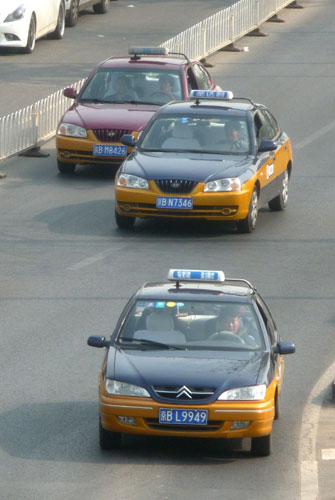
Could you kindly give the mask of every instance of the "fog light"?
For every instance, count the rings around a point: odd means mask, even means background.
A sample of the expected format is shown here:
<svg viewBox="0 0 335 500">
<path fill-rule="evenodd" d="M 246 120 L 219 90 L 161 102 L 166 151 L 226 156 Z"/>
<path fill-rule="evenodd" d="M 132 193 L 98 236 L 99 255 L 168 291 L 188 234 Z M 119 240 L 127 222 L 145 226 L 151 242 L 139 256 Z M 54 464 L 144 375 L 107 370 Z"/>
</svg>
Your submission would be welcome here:
<svg viewBox="0 0 335 500">
<path fill-rule="evenodd" d="M 63 151 L 62 156 L 67 159 L 71 157 L 69 156 L 71 156 L 69 152 L 64 152 Z"/>
<path fill-rule="evenodd" d="M 135 426 L 136 424 L 135 419 L 133 417 L 125 416 L 119 416 L 117 417 L 120 422 L 125 425 L 131 425 Z"/>
<path fill-rule="evenodd" d="M 7 41 L 15 41 L 20 40 L 19 37 L 13 34 L 9 33 L 5 33 L 5 37 Z"/>
<path fill-rule="evenodd" d="M 231 212 L 230 208 L 224 208 L 222 211 L 223 214 L 225 215 L 229 215 Z"/>
<path fill-rule="evenodd" d="M 250 421 L 234 421 L 231 427 L 231 430 L 236 430 L 243 429 L 249 426 L 250 425 Z"/>
<path fill-rule="evenodd" d="M 131 211 L 131 206 L 129 204 L 125 204 L 121 206 L 121 207 L 123 211 L 127 212 Z"/>
</svg>

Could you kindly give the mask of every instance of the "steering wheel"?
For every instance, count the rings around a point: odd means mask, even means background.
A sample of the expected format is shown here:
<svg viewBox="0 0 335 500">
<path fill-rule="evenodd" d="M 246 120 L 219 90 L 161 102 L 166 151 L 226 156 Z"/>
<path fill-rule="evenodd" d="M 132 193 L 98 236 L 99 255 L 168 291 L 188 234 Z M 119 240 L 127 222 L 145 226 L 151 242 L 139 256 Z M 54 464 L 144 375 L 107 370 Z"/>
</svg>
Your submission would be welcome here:
<svg viewBox="0 0 335 500">
<path fill-rule="evenodd" d="M 168 96 L 171 97 L 170 94 L 163 91 L 156 91 L 152 93 L 151 92 L 151 96 L 160 95 Z"/>
<path fill-rule="evenodd" d="M 227 331 L 217 331 L 219 332 L 215 332 L 209 336 L 207 340 L 225 340 L 236 343 L 245 344 L 244 340 L 235 333 L 234 333 Z"/>
</svg>

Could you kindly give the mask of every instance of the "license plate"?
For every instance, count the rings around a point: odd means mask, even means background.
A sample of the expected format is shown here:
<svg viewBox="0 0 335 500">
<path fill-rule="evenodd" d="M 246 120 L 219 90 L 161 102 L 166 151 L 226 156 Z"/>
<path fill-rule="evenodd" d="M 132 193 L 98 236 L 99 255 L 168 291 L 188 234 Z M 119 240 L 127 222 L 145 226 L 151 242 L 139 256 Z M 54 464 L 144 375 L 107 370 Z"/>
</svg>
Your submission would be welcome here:
<svg viewBox="0 0 335 500">
<path fill-rule="evenodd" d="M 208 410 L 180 409 L 159 409 L 159 423 L 163 424 L 200 425 L 207 425 L 208 419 Z"/>
<path fill-rule="evenodd" d="M 165 209 L 183 209 L 188 210 L 193 208 L 193 199 L 191 198 L 177 197 L 162 197 L 160 196 L 156 198 L 156 208 Z"/>
<path fill-rule="evenodd" d="M 123 157 L 127 155 L 127 147 L 123 145 L 94 145 L 93 148 L 93 156 L 121 156 Z"/>
</svg>

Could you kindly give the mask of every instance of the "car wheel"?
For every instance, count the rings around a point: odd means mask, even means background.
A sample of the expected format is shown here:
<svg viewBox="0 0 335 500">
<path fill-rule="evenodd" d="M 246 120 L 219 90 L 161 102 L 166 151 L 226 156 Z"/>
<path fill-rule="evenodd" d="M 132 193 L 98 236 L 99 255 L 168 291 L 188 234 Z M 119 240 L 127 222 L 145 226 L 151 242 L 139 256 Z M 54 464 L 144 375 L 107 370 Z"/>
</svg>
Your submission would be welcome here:
<svg viewBox="0 0 335 500">
<path fill-rule="evenodd" d="M 63 174 L 69 175 L 74 173 L 76 165 L 72 163 L 68 163 L 57 160 L 58 168 L 59 172 Z"/>
<path fill-rule="evenodd" d="M 288 199 L 288 191 L 289 175 L 287 170 L 286 170 L 283 177 L 281 186 L 280 193 L 277 197 L 273 198 L 268 204 L 269 208 L 274 211 L 281 211 L 285 209 Z"/>
<path fill-rule="evenodd" d="M 256 456 L 262 457 L 269 456 L 271 453 L 271 434 L 270 434 L 266 436 L 264 436 L 251 438 L 251 453 Z"/>
<path fill-rule="evenodd" d="M 70 27 L 74 27 L 77 24 L 79 16 L 79 0 L 71 0 L 71 2 L 69 10 L 66 16 L 65 23 L 66 21 L 66 26 Z"/>
<path fill-rule="evenodd" d="M 108 431 L 102 427 L 101 422 L 101 418 L 99 418 L 99 442 L 101 449 L 105 450 L 118 449 L 121 447 L 122 443 L 122 437 L 121 433 L 114 432 Z"/>
<path fill-rule="evenodd" d="M 128 229 L 132 228 L 135 222 L 136 217 L 124 216 L 120 215 L 115 209 L 115 220 L 118 227 L 122 229 Z"/>
<path fill-rule="evenodd" d="M 50 38 L 57 39 L 62 39 L 64 34 L 65 28 L 65 6 L 63 2 L 61 2 L 59 10 L 56 28 L 49 36 Z"/>
<path fill-rule="evenodd" d="M 108 11 L 109 5 L 110 0 L 100 0 L 100 2 L 92 6 L 95 13 L 100 14 L 104 14 Z"/>
<path fill-rule="evenodd" d="M 246 218 L 238 221 L 237 224 L 238 231 L 241 233 L 250 233 L 255 229 L 257 221 L 258 211 L 258 194 L 257 189 L 258 188 L 254 187 L 251 197 L 249 207 L 248 214 Z"/>
<path fill-rule="evenodd" d="M 34 16 L 32 16 L 30 22 L 26 46 L 22 49 L 22 52 L 28 54 L 28 53 L 32 53 L 35 47 L 36 39 L 36 21 Z"/>
</svg>

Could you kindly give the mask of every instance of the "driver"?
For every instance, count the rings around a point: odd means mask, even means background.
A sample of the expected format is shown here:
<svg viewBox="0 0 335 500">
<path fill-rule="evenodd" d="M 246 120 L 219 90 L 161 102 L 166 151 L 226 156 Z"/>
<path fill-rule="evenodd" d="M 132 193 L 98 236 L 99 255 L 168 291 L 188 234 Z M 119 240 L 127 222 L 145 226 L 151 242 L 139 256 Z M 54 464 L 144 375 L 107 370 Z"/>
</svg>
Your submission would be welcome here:
<svg viewBox="0 0 335 500">
<path fill-rule="evenodd" d="M 168 95 L 171 99 L 172 100 L 176 100 L 176 97 L 172 94 L 173 88 L 172 79 L 168 75 L 164 75 L 160 77 L 159 82 L 159 89 L 160 87 L 159 93 L 162 93 Z"/>
<path fill-rule="evenodd" d="M 216 333 L 219 340 L 221 332 L 230 333 L 238 335 L 241 340 L 245 343 L 250 345 L 257 346 L 257 343 L 254 337 L 249 330 L 248 325 L 243 316 L 243 306 L 238 307 L 230 310 L 226 310 L 219 316 L 218 321 L 218 330 Z"/>
</svg>

